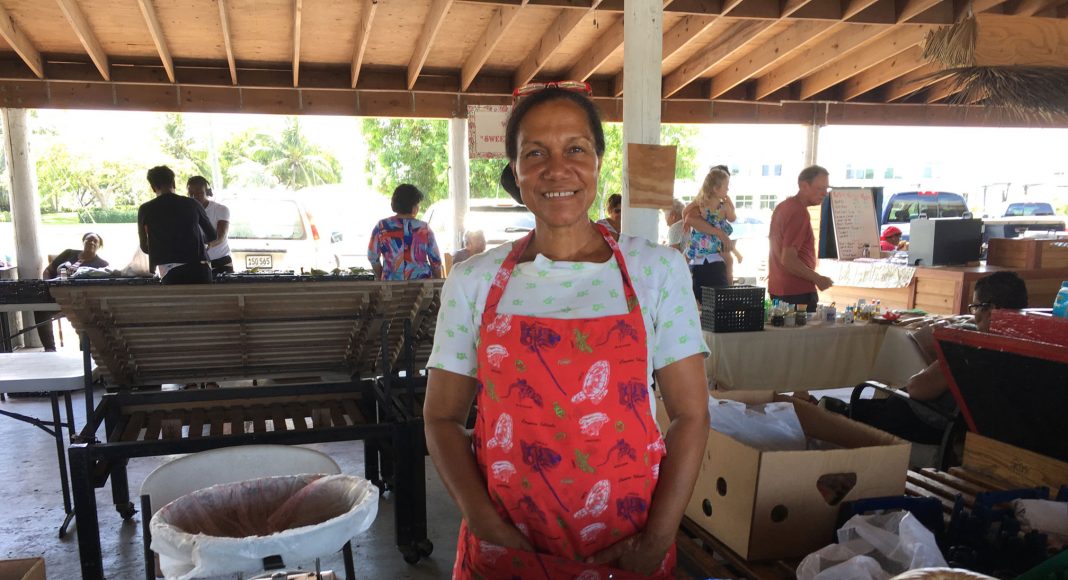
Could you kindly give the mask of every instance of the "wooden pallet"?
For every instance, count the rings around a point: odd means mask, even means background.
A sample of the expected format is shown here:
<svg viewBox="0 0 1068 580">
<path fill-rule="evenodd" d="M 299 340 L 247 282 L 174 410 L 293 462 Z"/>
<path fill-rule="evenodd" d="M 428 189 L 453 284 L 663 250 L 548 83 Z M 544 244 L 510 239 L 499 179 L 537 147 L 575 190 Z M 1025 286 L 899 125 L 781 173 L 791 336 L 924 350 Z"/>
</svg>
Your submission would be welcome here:
<svg viewBox="0 0 1068 580">
<path fill-rule="evenodd" d="M 284 377 L 376 375 L 381 365 L 383 328 L 387 328 L 386 354 L 392 366 L 401 354 L 405 320 L 410 321 L 417 366 L 425 364 L 432 344 L 442 280 L 423 280 L 407 282 L 347 281 L 257 283 L 171 286 L 156 285 L 56 286 L 51 293 L 75 328 L 89 337 L 94 358 L 114 385 L 132 385 Z"/>
</svg>

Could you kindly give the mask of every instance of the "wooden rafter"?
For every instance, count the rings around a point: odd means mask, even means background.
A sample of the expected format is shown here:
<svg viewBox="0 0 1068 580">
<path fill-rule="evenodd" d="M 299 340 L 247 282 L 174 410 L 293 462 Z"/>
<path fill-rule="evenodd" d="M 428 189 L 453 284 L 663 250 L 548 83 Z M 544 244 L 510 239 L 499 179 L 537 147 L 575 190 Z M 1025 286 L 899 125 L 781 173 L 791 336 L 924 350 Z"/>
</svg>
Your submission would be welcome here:
<svg viewBox="0 0 1068 580">
<path fill-rule="evenodd" d="M 814 0 L 783 0 L 781 17 L 785 18 L 797 12 L 813 1 Z"/>
<path fill-rule="evenodd" d="M 882 34 L 890 29 L 884 25 L 839 23 L 834 26 L 832 31 L 818 42 L 798 53 L 757 80 L 756 89 L 756 99 L 762 99 L 795 81 L 811 74 L 826 64 L 844 56 L 871 41 L 874 35 Z"/>
<path fill-rule="evenodd" d="M 898 54 L 886 59 L 874 66 L 850 78 L 844 83 L 842 91 L 842 99 L 850 100 L 924 66 L 923 51 L 922 46 L 916 45 Z"/>
<path fill-rule="evenodd" d="M 365 54 L 366 48 L 372 29 L 374 18 L 378 3 L 378 0 L 363 0 L 360 22 L 357 28 L 357 33 L 350 73 L 351 77 L 351 88 L 357 87 L 360 72 Z"/>
<path fill-rule="evenodd" d="M 769 69 L 782 59 L 787 58 L 796 51 L 803 49 L 807 44 L 826 32 L 834 24 L 825 22 L 811 21 L 795 22 L 788 28 L 769 40 L 716 76 L 712 82 L 709 98 L 716 99 L 738 85 L 760 74 Z"/>
<path fill-rule="evenodd" d="M 292 70 L 293 78 L 292 80 L 294 88 L 299 86 L 299 71 L 301 46 L 302 14 L 302 0 L 294 0 L 293 17 L 293 27 Z"/>
<path fill-rule="evenodd" d="M 972 0 L 972 8 L 975 13 L 986 12 L 991 10 L 1005 3 L 1008 0 Z"/>
<path fill-rule="evenodd" d="M 950 98 L 960 92 L 960 87 L 951 79 L 943 79 L 932 84 L 927 88 L 926 101 L 929 104 L 937 103 Z"/>
<path fill-rule="evenodd" d="M 897 18 L 897 22 L 901 23 L 910 21 L 917 16 L 939 4 L 942 0 L 906 0 L 905 4 L 898 13 Z"/>
<path fill-rule="evenodd" d="M 513 85 L 519 87 L 529 82 L 544 66 L 548 60 L 559 48 L 563 42 L 579 24 L 587 14 L 600 4 L 600 0 L 593 0 L 588 8 L 584 10 L 577 10 L 567 9 L 561 10 L 557 17 L 529 54 L 525 57 L 513 76 Z"/>
<path fill-rule="evenodd" d="M 942 69 L 936 63 L 928 63 L 891 81 L 887 86 L 883 93 L 883 99 L 888 102 L 897 101 L 925 88 L 934 82 L 928 76 Z"/>
<path fill-rule="evenodd" d="M 1020 0 L 1013 15 L 1022 16 L 1034 16 L 1052 7 L 1056 7 L 1062 3 L 1062 0 Z"/>
<path fill-rule="evenodd" d="M 502 6 L 496 9 L 485 32 L 476 44 L 474 49 L 464 62 L 461 71 L 461 90 L 466 91 L 493 51 L 515 21 L 519 15 L 522 8 L 529 0 L 523 0 L 522 4 L 515 6 Z"/>
<path fill-rule="evenodd" d="M 662 59 L 667 59 L 708 29 L 716 20 L 717 16 L 695 15 L 688 15 L 683 18 L 664 34 L 662 42 Z M 623 72 L 621 71 L 614 80 L 615 96 L 621 96 L 623 89 Z"/>
<path fill-rule="evenodd" d="M 138 0 L 138 4 L 152 39 L 169 80 L 173 83 L 175 82 L 175 76 L 173 60 L 166 42 L 160 22 L 154 5 L 152 0 Z"/>
<path fill-rule="evenodd" d="M 923 42 L 924 37 L 932 27 L 924 25 L 904 25 L 890 28 L 886 33 L 874 35 L 869 42 L 850 53 L 848 57 L 841 58 L 804 79 L 801 85 L 801 99 L 807 99 L 833 86 Z"/>
<path fill-rule="evenodd" d="M 411 59 L 408 65 L 407 82 L 409 91 L 413 88 L 424 65 L 435 38 L 443 23 L 446 15 L 454 0 L 433 0 Z"/>
<path fill-rule="evenodd" d="M 89 25 L 76 0 L 57 0 L 58 4 L 74 31 L 77 37 L 94 63 L 104 80 L 110 80 L 109 59 Z"/>
<path fill-rule="evenodd" d="M 624 38 L 624 18 L 621 17 L 603 34 L 596 40 L 591 48 L 571 69 L 568 74 L 568 79 L 573 80 L 584 81 L 588 78 L 609 58 L 617 51 L 622 50 Z"/>
<path fill-rule="evenodd" d="M 878 0 L 850 0 L 843 6 L 842 15 L 842 20 L 848 20 L 858 15 L 878 2 Z"/>
<path fill-rule="evenodd" d="M 230 76 L 233 85 L 237 86 L 237 73 L 230 30 L 228 0 L 218 0 L 220 23 Z"/>
<path fill-rule="evenodd" d="M 774 23 L 774 21 L 756 20 L 739 20 L 726 23 L 727 27 L 723 34 L 719 35 L 702 50 L 670 74 L 664 79 L 662 93 L 665 98 L 675 93 L 708 71 L 722 60 L 739 50 Z"/>
<path fill-rule="evenodd" d="M 44 78 L 43 61 L 39 52 L 16 24 L 6 10 L 0 7 L 0 34 L 38 78 Z"/>
</svg>

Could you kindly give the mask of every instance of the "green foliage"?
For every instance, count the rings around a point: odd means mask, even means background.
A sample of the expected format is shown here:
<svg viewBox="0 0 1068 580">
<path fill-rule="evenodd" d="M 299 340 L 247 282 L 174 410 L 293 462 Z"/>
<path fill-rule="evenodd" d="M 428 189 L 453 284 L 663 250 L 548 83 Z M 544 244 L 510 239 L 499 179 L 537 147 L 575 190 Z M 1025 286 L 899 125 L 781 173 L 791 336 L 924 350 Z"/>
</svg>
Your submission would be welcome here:
<svg viewBox="0 0 1068 580">
<path fill-rule="evenodd" d="M 408 183 L 415 185 L 429 198 L 425 205 L 447 198 L 449 193 L 448 122 L 444 120 L 416 119 L 382 119 L 368 118 L 363 121 L 362 129 L 369 153 L 366 166 L 371 188 L 388 197 L 397 185 Z M 469 163 L 469 190 L 472 198 L 509 197 L 498 184 L 499 174 L 506 162 L 502 159 L 471 159 Z"/>
<path fill-rule="evenodd" d="M 107 209 L 92 207 L 88 208 L 84 211 L 78 214 L 78 223 L 137 223 L 138 206 L 123 206 Z"/>
<path fill-rule="evenodd" d="M 212 175 L 207 150 L 199 146 L 193 138 L 187 135 L 183 114 L 170 113 L 166 115 L 163 127 L 163 133 L 159 136 L 162 150 L 173 158 L 175 162 L 171 168 L 175 171 L 176 175 L 189 176 L 196 174 L 208 177 Z"/>
<path fill-rule="evenodd" d="M 42 202 L 42 211 L 50 212 L 94 206 L 106 209 L 118 204 L 125 205 L 134 205 L 149 198 L 147 186 L 143 186 L 143 169 L 123 160 L 108 160 L 101 163 L 87 158 L 71 154 L 64 144 L 52 144 L 37 161 L 38 193 Z"/>
<path fill-rule="evenodd" d="M 252 158 L 263 164 L 268 172 L 276 178 L 279 183 L 290 189 L 295 190 L 314 185 L 332 184 L 341 182 L 341 166 L 338 160 L 318 146 L 310 142 L 301 130 L 298 116 L 287 117 L 285 127 L 279 137 L 267 136 L 257 138 L 259 146 L 252 151 Z"/>
<path fill-rule="evenodd" d="M 429 203 L 446 198 L 448 194 L 448 123 L 443 120 L 411 119 L 370 119 L 363 120 L 363 133 L 370 152 L 366 168 L 371 180 L 370 186 L 384 195 L 389 195 L 396 186 L 402 183 L 413 183 L 430 197 Z M 606 151 L 603 159 L 597 199 L 590 211 L 591 217 L 599 218 L 605 196 L 622 191 L 622 128 L 621 124 L 605 123 Z M 696 166 L 696 150 L 693 144 L 697 136 L 696 128 L 685 125 L 661 125 L 661 143 L 678 145 L 676 179 L 692 179 Z M 471 159 L 470 163 L 469 184 L 472 198 L 493 197 L 508 197 L 497 181 L 506 161 L 502 159 Z"/>
<path fill-rule="evenodd" d="M 12 222 L 11 212 L 9 211 L 0 211 L 0 223 L 7 222 Z"/>
</svg>

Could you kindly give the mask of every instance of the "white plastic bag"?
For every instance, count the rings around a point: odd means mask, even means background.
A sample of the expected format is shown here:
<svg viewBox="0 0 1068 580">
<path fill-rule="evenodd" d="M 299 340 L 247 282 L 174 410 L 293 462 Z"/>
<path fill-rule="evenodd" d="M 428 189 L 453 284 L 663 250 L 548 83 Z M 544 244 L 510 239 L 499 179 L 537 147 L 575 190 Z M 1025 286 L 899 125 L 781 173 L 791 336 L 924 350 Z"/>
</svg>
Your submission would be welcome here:
<svg viewBox="0 0 1068 580">
<path fill-rule="evenodd" d="M 887 580 L 895 575 L 917 568 L 947 566 L 946 562 L 939 549 L 933 534 L 908 512 L 900 511 L 881 514 L 852 516 L 837 533 L 838 543 L 829 545 L 809 555 L 802 561 L 797 570 L 798 580 L 836 580 L 845 578 L 860 580 Z"/>
<path fill-rule="evenodd" d="M 711 428 L 747 445 L 765 451 L 789 451 L 806 449 L 806 438 L 792 403 L 778 402 L 749 406 L 737 401 L 721 400 L 710 397 L 709 408 Z"/>
<path fill-rule="evenodd" d="M 299 564 L 339 551 L 352 537 L 368 529 L 378 513 L 378 489 L 368 481 L 354 476 L 305 474 L 291 476 L 269 477 L 213 486 L 182 496 L 160 509 L 151 520 L 152 550 L 159 554 L 161 568 L 166 578 L 186 579 L 234 574 L 239 572 L 252 573 L 262 570 L 264 558 L 278 554 L 286 564 Z"/>
<path fill-rule="evenodd" d="M 128 277 L 150 277 L 154 274 L 149 267 L 150 263 L 148 255 L 139 248 L 137 248 L 134 253 L 128 265 L 121 270 L 121 275 Z"/>
</svg>

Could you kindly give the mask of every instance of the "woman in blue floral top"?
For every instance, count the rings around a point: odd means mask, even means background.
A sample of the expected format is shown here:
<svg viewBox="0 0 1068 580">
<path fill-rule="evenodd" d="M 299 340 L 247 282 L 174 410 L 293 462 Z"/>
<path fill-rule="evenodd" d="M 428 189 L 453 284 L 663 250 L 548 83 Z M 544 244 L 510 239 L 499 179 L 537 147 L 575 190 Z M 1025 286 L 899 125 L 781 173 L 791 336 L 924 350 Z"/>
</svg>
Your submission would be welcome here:
<svg viewBox="0 0 1068 580">
<path fill-rule="evenodd" d="M 730 285 L 732 265 L 730 256 L 732 227 L 729 222 L 736 220 L 735 208 L 728 195 L 729 183 L 729 174 L 721 168 L 715 167 L 709 171 L 696 198 L 684 211 L 685 224 L 692 228 L 690 243 L 686 256 L 691 268 L 694 292 L 697 302 L 701 302 L 701 287 L 725 287 Z"/>
<path fill-rule="evenodd" d="M 368 258 L 378 280 L 399 280 L 441 278 L 442 262 L 434 234 L 426 222 L 416 219 L 424 195 L 415 185 L 403 184 L 395 188 L 391 201 L 391 206 L 396 215 L 380 220 L 373 230 L 368 249 Z"/>
</svg>

